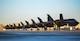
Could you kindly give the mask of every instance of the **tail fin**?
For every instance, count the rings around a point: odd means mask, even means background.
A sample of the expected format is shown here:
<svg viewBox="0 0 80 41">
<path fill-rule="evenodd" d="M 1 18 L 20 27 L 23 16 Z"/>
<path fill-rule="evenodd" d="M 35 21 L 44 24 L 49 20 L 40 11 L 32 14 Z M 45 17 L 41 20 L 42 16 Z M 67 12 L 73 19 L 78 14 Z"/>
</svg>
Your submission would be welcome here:
<svg viewBox="0 0 80 41">
<path fill-rule="evenodd" d="M 34 25 L 35 23 L 35 22 L 32 18 L 31 20 L 33 23 Z"/>
<path fill-rule="evenodd" d="M 10 27 L 13 27 L 13 25 L 10 25 Z"/>
<path fill-rule="evenodd" d="M 48 18 L 47 16 L 48 20 L 49 21 L 54 21 L 52 17 L 48 14 L 47 13 Z"/>
<path fill-rule="evenodd" d="M 18 22 L 18 26 L 22 26 L 19 24 Z"/>
<path fill-rule="evenodd" d="M 7 27 L 11 27 L 8 25 L 4 26 Z"/>
<path fill-rule="evenodd" d="M 23 27 L 25 25 L 21 22 L 19 22 L 22 24 Z"/>
<path fill-rule="evenodd" d="M 37 17 L 40 23 L 42 23 L 43 22 L 41 18 Z"/>
<path fill-rule="evenodd" d="M 14 27 L 16 27 L 16 24 L 14 24 Z"/>
<path fill-rule="evenodd" d="M 29 25 L 29 22 L 25 20 L 26 24 Z"/>
<path fill-rule="evenodd" d="M 60 21 L 63 22 L 63 16 L 64 15 L 60 14 Z"/>
</svg>

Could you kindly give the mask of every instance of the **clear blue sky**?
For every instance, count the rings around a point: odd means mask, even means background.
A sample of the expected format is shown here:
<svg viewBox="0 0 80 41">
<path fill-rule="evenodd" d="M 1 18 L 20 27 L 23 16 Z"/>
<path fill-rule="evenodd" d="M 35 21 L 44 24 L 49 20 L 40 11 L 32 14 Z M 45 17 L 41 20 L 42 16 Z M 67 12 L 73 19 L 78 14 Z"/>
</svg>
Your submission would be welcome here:
<svg viewBox="0 0 80 41">
<path fill-rule="evenodd" d="M 54 20 L 59 19 L 59 14 L 62 13 L 63 14 L 65 19 L 71 18 L 75 18 L 76 20 L 80 22 L 80 0 L 0 0 L 0 24 L 13 23 L 18 23 L 22 21 L 23 22 L 26 20 L 30 22 L 31 24 L 31 19 L 34 19 L 37 23 L 38 21 L 37 17 L 39 17 L 43 19 L 43 21 L 47 21 L 47 17 L 46 14 L 50 14 Z"/>
</svg>

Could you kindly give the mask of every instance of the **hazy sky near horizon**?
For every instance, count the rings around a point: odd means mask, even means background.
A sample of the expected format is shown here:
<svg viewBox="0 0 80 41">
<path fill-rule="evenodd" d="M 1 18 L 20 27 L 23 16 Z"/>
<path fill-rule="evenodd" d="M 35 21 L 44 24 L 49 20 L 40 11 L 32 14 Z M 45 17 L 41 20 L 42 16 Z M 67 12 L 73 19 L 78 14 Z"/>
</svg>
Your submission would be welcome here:
<svg viewBox="0 0 80 41">
<path fill-rule="evenodd" d="M 59 19 L 59 14 L 62 13 L 64 17 L 64 19 L 73 18 L 80 22 L 80 0 L 0 0 L 0 24 L 13 23 L 18 23 L 22 21 L 23 22 L 25 22 L 25 20 L 29 21 L 31 24 L 31 19 L 34 19 L 37 23 L 38 21 L 37 17 L 40 17 L 43 21 L 47 21 L 47 15 L 45 14 L 50 14 L 54 20 Z"/>
</svg>

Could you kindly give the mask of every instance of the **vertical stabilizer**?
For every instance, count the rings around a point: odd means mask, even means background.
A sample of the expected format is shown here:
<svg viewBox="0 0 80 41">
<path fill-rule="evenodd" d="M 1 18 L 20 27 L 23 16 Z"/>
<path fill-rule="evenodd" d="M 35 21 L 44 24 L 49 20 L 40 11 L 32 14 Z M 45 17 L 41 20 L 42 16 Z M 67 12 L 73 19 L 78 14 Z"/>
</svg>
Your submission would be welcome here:
<svg viewBox="0 0 80 41">
<path fill-rule="evenodd" d="M 63 22 L 63 16 L 64 15 L 60 14 L 60 21 Z"/>
<path fill-rule="evenodd" d="M 13 27 L 13 25 L 10 25 L 10 27 Z"/>
<path fill-rule="evenodd" d="M 52 17 L 48 14 L 47 13 L 48 18 L 47 16 L 48 20 L 49 21 L 54 21 Z"/>
<path fill-rule="evenodd" d="M 16 24 L 14 24 L 14 27 L 16 27 Z"/>
<path fill-rule="evenodd" d="M 18 22 L 18 26 L 22 26 L 19 24 Z"/>
<path fill-rule="evenodd" d="M 29 25 L 29 22 L 25 20 L 26 24 Z"/>
<path fill-rule="evenodd" d="M 11 27 L 8 25 L 4 26 L 7 27 Z"/>
<path fill-rule="evenodd" d="M 37 17 L 40 23 L 42 23 L 43 22 L 41 18 Z"/>
<path fill-rule="evenodd" d="M 19 22 L 23 25 L 21 26 L 24 26 L 23 22 Z"/>
<path fill-rule="evenodd" d="M 32 18 L 31 20 L 34 25 L 35 23 L 35 22 Z"/>
</svg>

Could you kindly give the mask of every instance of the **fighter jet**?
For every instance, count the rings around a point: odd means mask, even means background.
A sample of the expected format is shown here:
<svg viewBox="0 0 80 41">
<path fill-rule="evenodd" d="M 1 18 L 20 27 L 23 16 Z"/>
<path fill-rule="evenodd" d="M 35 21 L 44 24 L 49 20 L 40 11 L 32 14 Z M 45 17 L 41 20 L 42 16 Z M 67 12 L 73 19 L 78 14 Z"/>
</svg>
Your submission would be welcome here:
<svg viewBox="0 0 80 41">
<path fill-rule="evenodd" d="M 13 26 L 9 24 L 10 25 L 7 25 L 3 28 L 9 29 L 13 29 Z"/>
<path fill-rule="evenodd" d="M 29 24 L 29 22 L 25 21 L 26 23 L 26 25 L 25 25 L 21 22 L 20 21 L 21 25 L 19 23 L 17 27 L 14 23 L 14 27 L 13 25 L 8 25 L 4 26 L 7 28 L 5 29 L 9 29 L 22 28 L 32 28 L 30 27 L 34 28 L 41 27 L 45 28 L 45 31 L 47 27 L 54 27 L 55 24 L 59 27 L 69 24 L 69 26 L 75 26 L 80 22 L 78 22 L 74 19 L 63 19 L 63 15 L 61 13 L 60 15 L 60 19 L 56 20 L 52 20 L 54 19 L 48 14 L 47 15 L 47 22 L 43 22 L 41 18 L 39 17 L 37 17 L 39 21 L 39 23 L 37 23 L 32 19 L 31 18 L 32 24 Z"/>
<path fill-rule="evenodd" d="M 53 23 L 54 21 L 52 17 L 48 14 L 47 13 L 48 18 L 47 16 L 47 22 L 43 22 L 41 18 L 38 17 L 39 23 L 40 21 L 39 26 L 41 26 L 52 27 L 53 27 L 54 24 Z"/>
<path fill-rule="evenodd" d="M 24 27 L 20 25 L 20 23 L 17 24 L 19 25 L 14 28 L 18 29 L 22 29 Z"/>
<path fill-rule="evenodd" d="M 38 27 L 44 27 L 45 26 L 45 22 L 43 22 L 41 18 L 37 17 L 39 21 L 38 25 L 37 23 Z"/>
<path fill-rule="evenodd" d="M 31 23 L 30 25 L 28 21 L 26 21 L 25 20 L 26 24 L 25 28 L 38 28 L 36 29 L 39 30 L 36 22 L 32 19 L 31 18 L 32 24 Z M 32 30 L 34 29 L 30 29 Z"/>
<path fill-rule="evenodd" d="M 55 19 L 55 24 L 59 27 L 69 24 L 69 26 L 75 26 L 79 23 L 74 19 L 63 19 L 63 15 L 61 13 L 60 15 L 60 19 L 56 20 Z"/>
<path fill-rule="evenodd" d="M 16 25 L 15 24 L 14 25 L 9 24 L 9 25 L 6 25 L 4 28 L 6 28 L 6 29 L 15 29 L 15 27 Z M 15 25 L 15 26 L 14 25 Z"/>
<path fill-rule="evenodd" d="M 15 24 L 14 22 L 12 26 L 11 24 L 5 26 L 4 28 L 9 29 L 20 29 L 24 28 L 24 24 L 21 22 L 22 25 L 21 26 L 19 22 L 17 27 Z"/>
<path fill-rule="evenodd" d="M 48 27 L 54 27 L 53 21 L 54 22 L 53 18 L 48 14 L 47 13 L 48 18 L 47 16 L 47 22 L 43 22 L 41 18 L 37 17 L 39 21 L 39 23 L 37 25 L 40 27 L 44 27 L 45 31 L 47 28 Z"/>
<path fill-rule="evenodd" d="M 47 13 L 48 18 L 47 16 L 47 22 L 46 26 L 49 27 L 54 27 L 54 21 L 52 17 L 48 14 Z"/>
<path fill-rule="evenodd" d="M 24 29 L 25 28 L 25 24 L 24 26 L 23 22 L 18 23 L 18 25 L 17 27 L 14 23 L 14 28 L 17 29 Z"/>
<path fill-rule="evenodd" d="M 25 28 L 31 28 L 29 22 L 25 20 L 26 23 Z"/>
<path fill-rule="evenodd" d="M 36 22 L 32 19 L 31 18 L 32 24 L 30 26 L 33 28 L 37 28 Z"/>
</svg>

